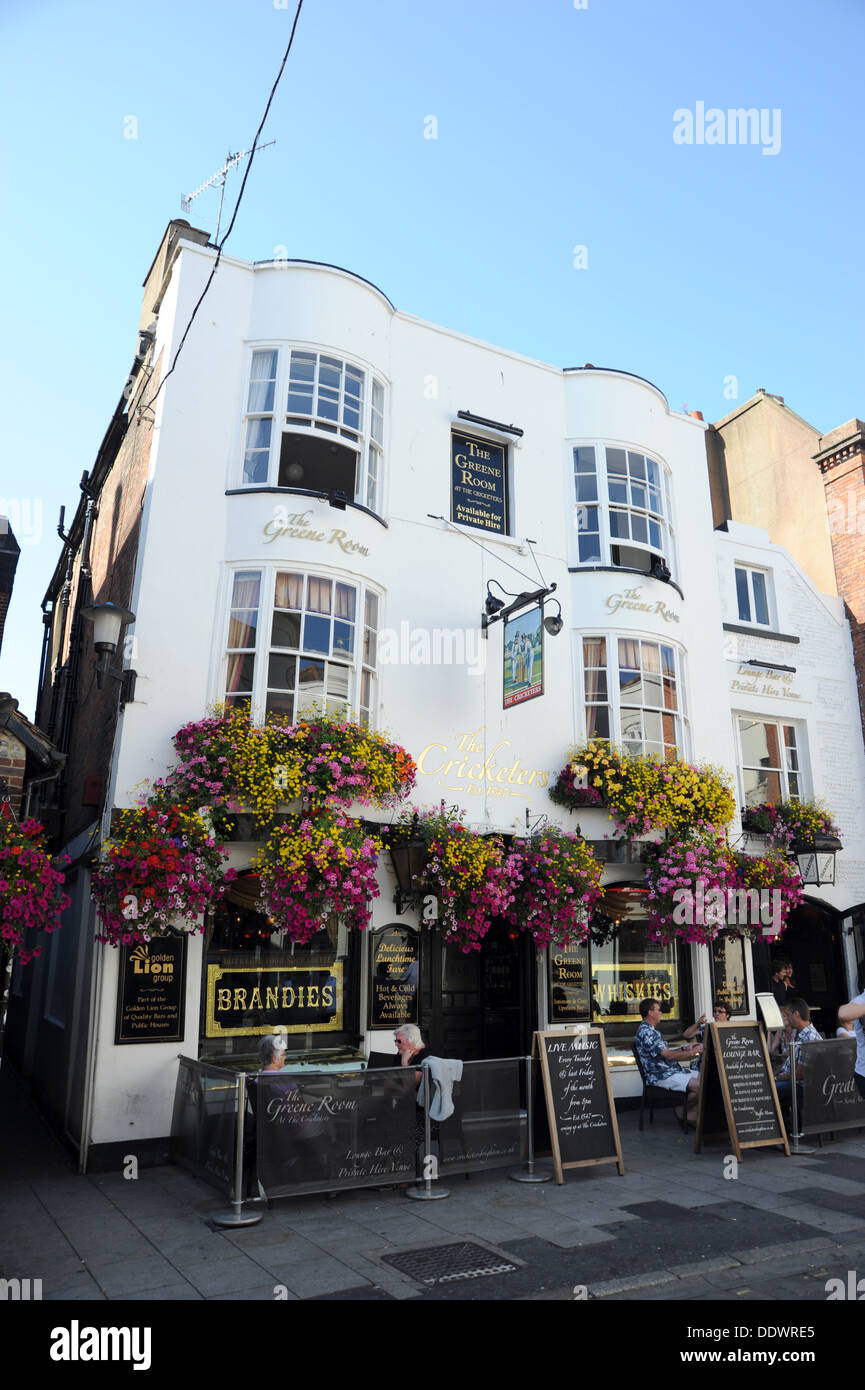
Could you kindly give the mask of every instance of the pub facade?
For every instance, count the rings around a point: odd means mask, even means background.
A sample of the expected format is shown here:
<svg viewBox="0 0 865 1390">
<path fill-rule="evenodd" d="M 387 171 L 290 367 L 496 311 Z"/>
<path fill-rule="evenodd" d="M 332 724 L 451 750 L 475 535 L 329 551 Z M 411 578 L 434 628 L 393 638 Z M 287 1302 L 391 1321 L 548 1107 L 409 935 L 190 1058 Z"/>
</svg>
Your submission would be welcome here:
<svg viewBox="0 0 865 1390">
<path fill-rule="evenodd" d="M 835 811 L 844 842 L 834 886 L 809 891 L 798 932 L 805 993 L 822 988 L 827 1013 L 847 996 L 858 954 L 852 913 L 865 899 L 863 755 L 849 632 L 839 599 L 820 595 L 788 554 L 753 527 L 714 531 L 702 420 L 672 411 L 659 388 L 625 370 L 544 365 L 397 311 L 381 290 L 346 270 L 302 261 L 245 262 L 225 256 L 180 357 L 176 349 L 217 254 L 194 229 L 172 222 L 146 280 L 136 369 L 83 496 L 51 585 L 38 721 L 70 756 L 62 806 L 42 808 L 73 863 L 64 929 L 13 992 L 9 1047 L 54 1122 L 93 1167 L 132 1145 L 160 1157 L 170 1126 L 178 1054 L 253 1068 L 261 1034 L 284 1029 L 293 1067 L 361 1068 L 371 1054 L 394 1053 L 393 1027 L 416 1021 L 432 1051 L 466 1060 L 526 1055 L 536 1028 L 587 1021 L 604 1027 L 616 1096 L 639 1092 L 630 1046 L 641 997 L 662 998 L 665 1031 L 676 1036 L 723 992 L 739 1015 L 755 1017 L 754 991 L 767 983 L 769 948 L 726 934 L 711 946 L 651 941 L 648 931 L 643 837 L 623 844 L 604 806 L 569 811 L 549 796 L 573 746 L 592 740 L 723 769 L 741 806 L 788 796 L 821 797 Z M 294 723 L 314 704 L 347 708 L 362 725 L 387 732 L 417 763 L 414 807 L 457 807 L 471 831 L 515 841 L 545 822 L 582 833 L 604 863 L 602 911 L 608 928 L 581 947 L 537 949 L 530 935 L 497 918 L 476 952 L 446 941 L 425 895 L 401 892 L 388 854 L 381 855 L 370 930 L 358 933 L 336 917 L 303 945 L 272 931 L 251 866 L 261 839 L 254 817 L 240 814 L 228 848 L 237 876 L 200 933 L 114 948 L 92 944 L 98 927 L 89 886 L 114 816 L 172 766 L 174 733 L 218 703 Z M 93 690 L 91 630 L 78 611 L 110 600 L 130 613 L 118 677 Z M 355 806 L 348 814 L 380 827 L 396 813 Z M 65 1038 L 63 1076 L 47 1045 Z M 78 682 L 74 712 L 61 692 Z"/>
</svg>

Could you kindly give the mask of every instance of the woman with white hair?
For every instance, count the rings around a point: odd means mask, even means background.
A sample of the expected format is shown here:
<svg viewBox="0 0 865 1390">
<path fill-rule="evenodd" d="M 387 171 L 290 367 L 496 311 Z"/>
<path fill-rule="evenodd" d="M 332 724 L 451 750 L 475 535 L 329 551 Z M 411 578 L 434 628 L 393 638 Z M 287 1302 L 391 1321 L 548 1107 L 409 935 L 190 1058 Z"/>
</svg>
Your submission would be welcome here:
<svg viewBox="0 0 865 1390">
<path fill-rule="evenodd" d="M 415 1024 L 406 1024 L 395 1030 L 394 1037 L 396 1045 L 400 1058 L 400 1066 L 407 1066 L 413 1063 L 421 1064 L 430 1054 L 428 1048 L 424 1045 L 420 1029 Z M 417 1077 L 418 1082 L 422 1079 L 419 1071 Z"/>
</svg>

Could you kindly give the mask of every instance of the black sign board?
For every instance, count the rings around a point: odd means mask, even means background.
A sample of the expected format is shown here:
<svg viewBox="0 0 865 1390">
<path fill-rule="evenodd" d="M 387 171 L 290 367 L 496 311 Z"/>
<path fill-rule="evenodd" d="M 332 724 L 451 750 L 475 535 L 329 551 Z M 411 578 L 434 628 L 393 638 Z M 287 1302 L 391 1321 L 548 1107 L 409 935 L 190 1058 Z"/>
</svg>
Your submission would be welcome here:
<svg viewBox="0 0 865 1390">
<path fill-rule="evenodd" d="M 392 925 L 373 933 L 370 1008 L 370 1029 L 393 1029 L 405 1023 L 418 1023 L 419 956 L 419 939 L 416 931 L 406 927 Z"/>
<path fill-rule="evenodd" d="M 507 467 L 507 450 L 505 446 L 453 430 L 451 440 L 451 519 L 456 523 L 501 534 L 508 534 Z"/>
<path fill-rule="evenodd" d="M 550 972 L 550 1018 L 553 1023 L 566 1022 L 580 1022 L 588 1019 L 590 1008 L 588 961 L 588 948 L 584 943 L 565 947 L 554 948 L 549 952 Z"/>
<path fill-rule="evenodd" d="M 206 1036 L 251 1036 L 269 1033 L 278 1025 L 288 1033 L 332 1031 L 341 1030 L 343 1014 L 342 962 L 336 962 L 331 965 L 290 967 L 226 967 L 213 963 L 207 967 Z"/>
<path fill-rule="evenodd" d="M 799 1050 L 801 1055 L 803 1098 L 800 1114 L 803 1131 L 810 1134 L 865 1126 L 865 1101 L 860 1094 L 855 1081 L 855 1066 L 857 1047 L 855 1040 L 838 1038 L 819 1042 L 801 1044 Z"/>
<path fill-rule="evenodd" d="M 297 1074 L 263 1073 L 248 1081 L 250 1100 L 255 1112 L 258 1176 L 268 1196 L 391 1184 L 415 1179 L 416 1166 L 416 1099 L 418 1087 L 414 1067 L 362 1072 Z"/>
<path fill-rule="evenodd" d="M 164 937 L 131 946 L 120 946 L 120 965 L 115 1030 L 115 1044 L 180 1042 L 184 1035 L 186 962 L 186 937 Z"/>
<path fill-rule="evenodd" d="M 520 1057 L 471 1061 L 464 1065 L 461 1079 L 453 1085 L 454 1114 L 439 1124 L 438 1156 L 442 1175 L 516 1166 L 527 1153 L 527 1134 L 526 1117 L 521 1105 L 521 1083 L 526 1061 Z M 436 1138 L 431 1144 L 436 1151 Z"/>
<path fill-rule="evenodd" d="M 602 1029 L 587 1029 L 581 1032 L 549 1030 L 536 1033 L 534 1044 L 540 1056 L 557 1183 L 563 1183 L 563 1169 L 591 1164 L 616 1162 L 620 1176 L 625 1173 L 615 1110 L 610 1083 L 604 1037 Z"/>
<path fill-rule="evenodd" d="M 701 1067 L 701 1084 L 697 1119 L 696 1152 L 700 1151 L 703 1139 L 728 1134 L 738 1160 L 744 1148 L 781 1144 L 789 1157 L 789 1147 L 774 1083 L 764 1034 L 759 1023 L 707 1024 Z"/>
</svg>

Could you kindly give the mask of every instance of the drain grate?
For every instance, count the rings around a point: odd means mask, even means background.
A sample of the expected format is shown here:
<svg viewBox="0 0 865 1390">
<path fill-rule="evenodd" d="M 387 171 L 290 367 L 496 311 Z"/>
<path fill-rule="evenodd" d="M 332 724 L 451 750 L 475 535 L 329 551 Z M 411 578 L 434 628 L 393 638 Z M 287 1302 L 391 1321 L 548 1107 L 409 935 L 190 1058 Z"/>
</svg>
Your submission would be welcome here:
<svg viewBox="0 0 865 1390">
<path fill-rule="evenodd" d="M 432 1285 L 515 1272 L 518 1265 L 503 1260 L 499 1253 L 472 1242 L 459 1242 L 444 1245 L 382 1255 L 382 1261 L 393 1266 L 403 1274 L 419 1283 Z"/>
</svg>

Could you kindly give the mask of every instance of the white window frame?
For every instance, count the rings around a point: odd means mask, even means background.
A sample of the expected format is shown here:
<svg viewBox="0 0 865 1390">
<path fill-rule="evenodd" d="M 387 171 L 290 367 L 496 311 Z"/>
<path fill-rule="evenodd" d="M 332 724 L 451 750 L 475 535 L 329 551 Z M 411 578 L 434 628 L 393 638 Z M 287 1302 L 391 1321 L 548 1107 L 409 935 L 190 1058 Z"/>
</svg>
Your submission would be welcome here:
<svg viewBox="0 0 865 1390">
<path fill-rule="evenodd" d="M 350 357 L 339 349 L 329 349 L 315 343 L 262 341 L 248 344 L 245 364 L 240 435 L 240 488 L 252 490 L 279 486 L 279 466 L 282 437 L 286 433 L 315 439 L 330 438 L 357 455 L 354 491 L 349 500 L 379 515 L 383 514 L 383 490 L 388 386 L 386 380 L 366 363 Z M 292 353 L 302 353 L 316 357 L 314 403 L 319 400 L 318 391 L 322 359 L 330 358 L 342 365 L 338 418 L 336 423 L 319 414 L 293 417 L 288 415 L 288 395 Z M 249 411 L 250 391 L 255 354 L 274 351 L 277 356 L 273 410 Z M 255 481 L 247 480 L 244 474 L 251 420 L 270 419 L 271 426 L 266 477 Z M 341 419 L 345 397 L 345 367 L 363 374 L 363 396 L 358 430 L 347 424 Z M 291 484 L 285 484 L 285 491 L 306 492 L 316 489 L 292 488 Z"/>
<path fill-rule="evenodd" d="M 346 704 L 354 716 L 361 718 L 366 712 L 369 728 L 376 728 L 378 708 L 377 640 L 383 625 L 384 595 L 380 588 L 357 575 L 285 560 L 281 562 L 237 564 L 227 569 L 217 700 L 227 703 L 235 698 L 227 689 L 230 654 L 243 651 L 254 655 L 252 689 L 249 693 L 253 722 L 262 725 L 267 717 L 270 653 L 342 665 L 349 669 L 349 690 L 347 699 L 330 697 L 327 704 Z M 335 651 L 328 654 L 303 648 L 303 627 L 298 647 L 275 647 L 271 640 L 278 573 L 290 573 L 304 577 L 303 600 L 308 596 L 308 578 L 349 586 L 355 590 L 354 645 L 351 661 L 343 661 Z M 254 573 L 260 575 L 259 598 L 254 646 L 228 650 L 235 576 Z M 366 621 L 368 594 L 378 602 L 377 628 L 373 631 Z M 301 623 L 308 614 L 317 615 L 305 606 L 301 611 Z M 293 719 L 295 723 L 300 716 L 299 703 L 296 699 Z M 369 696 L 368 704 L 361 701 L 365 690 Z M 237 701 L 245 698 L 246 692 L 237 692 Z M 296 693 L 300 693 L 299 681 L 296 677 Z M 331 612 L 331 622 L 337 620 Z"/>
<path fill-rule="evenodd" d="M 735 560 L 733 568 L 733 575 L 736 621 L 751 626 L 771 628 L 775 626 L 773 585 L 771 569 L 743 561 Z M 765 623 L 756 617 L 756 604 L 754 592 L 753 577 L 756 573 L 761 575 L 764 581 L 767 616 Z M 737 571 L 742 571 L 746 578 L 749 608 L 752 615 L 747 618 L 742 618 L 739 612 L 739 596 L 737 578 Z"/>
<path fill-rule="evenodd" d="M 737 783 L 740 797 L 739 806 L 747 806 L 744 774 L 746 770 L 742 741 L 741 720 L 749 720 L 756 723 L 774 726 L 778 732 L 779 748 L 786 752 L 780 768 L 767 769 L 773 772 L 778 771 L 781 775 L 782 800 L 807 800 L 811 794 L 806 737 L 806 725 L 801 721 L 766 715 L 740 709 L 733 712 L 735 743 L 737 758 Z M 789 759 L 786 755 L 787 746 L 784 728 L 792 728 L 795 739 L 795 751 L 798 768 L 794 770 L 788 766 Z M 798 778 L 798 789 L 791 792 L 789 776 L 791 772 Z M 750 764 L 747 770 L 756 770 Z"/>
<path fill-rule="evenodd" d="M 609 742 L 623 749 L 618 649 L 618 639 L 650 644 L 671 649 L 674 655 L 676 690 L 679 709 L 671 711 L 644 705 L 639 709 L 674 715 L 681 733 L 681 746 L 677 745 L 679 760 L 689 761 L 692 745 L 688 695 L 686 655 L 682 647 L 661 635 L 641 634 L 616 630 L 595 631 L 581 630 L 576 634 L 577 689 L 580 703 L 580 726 L 583 738 L 588 738 L 588 727 L 586 689 L 586 666 L 584 656 L 584 640 L 606 640 L 607 699 L 605 703 L 609 711 L 610 729 Z M 643 738 L 641 751 L 646 753 L 646 742 Z M 615 656 L 615 662 L 611 662 L 611 656 Z"/>
<path fill-rule="evenodd" d="M 606 566 L 628 571 L 639 566 L 615 565 L 612 556 L 612 546 L 623 546 L 664 559 L 674 580 L 678 573 L 675 518 L 671 471 L 661 457 L 640 446 L 606 440 L 569 440 L 570 486 L 574 509 L 574 562 L 579 569 Z M 630 488 L 641 485 L 631 477 L 628 455 L 640 456 L 657 466 L 659 472 L 661 512 L 647 506 L 643 507 L 632 503 Z M 655 546 L 649 538 L 645 541 L 616 537 L 611 534 L 610 510 L 646 519 L 647 535 L 650 520 L 659 526 L 661 545 Z M 626 453 L 628 497 L 626 502 L 611 501 L 607 453 L 608 448 Z M 585 499 L 577 495 L 576 453 L 577 449 L 593 449 L 595 462 L 596 499 Z M 585 508 L 597 507 L 600 557 L 581 559 L 579 541 L 586 519 Z"/>
</svg>

